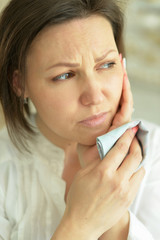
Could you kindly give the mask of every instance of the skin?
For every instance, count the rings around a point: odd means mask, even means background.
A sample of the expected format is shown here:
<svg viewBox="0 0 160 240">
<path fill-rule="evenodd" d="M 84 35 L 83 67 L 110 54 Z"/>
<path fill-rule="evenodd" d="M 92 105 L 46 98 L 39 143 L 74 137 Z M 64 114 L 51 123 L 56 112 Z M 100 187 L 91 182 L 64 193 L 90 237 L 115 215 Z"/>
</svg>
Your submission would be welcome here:
<svg viewBox="0 0 160 240">
<path fill-rule="evenodd" d="M 123 77 L 123 72 L 118 51 L 114 39 L 111 26 L 107 20 L 99 16 L 93 16 L 86 19 L 74 20 L 68 23 L 50 27 L 42 31 L 32 44 L 27 60 L 26 96 L 31 98 L 38 112 L 37 121 L 39 127 L 41 131 L 50 141 L 64 149 L 73 142 L 77 142 L 86 145 L 93 145 L 97 136 L 105 133 L 109 128 L 118 107 L 122 91 Z M 79 122 L 91 116 L 102 112 L 107 112 L 106 120 L 99 126 L 93 128 L 84 126 Z M 68 72 L 72 72 L 74 76 L 64 80 L 52 81 L 55 77 Z M 51 68 L 47 70 L 49 67 L 61 62 L 73 63 L 79 65 L 76 67 L 68 67 L 60 66 Z M 95 59 L 102 57 L 107 51 L 111 52 L 102 60 L 95 62 Z M 114 66 L 108 65 L 114 61 Z"/>
<path fill-rule="evenodd" d="M 132 110 L 132 98 L 129 83 L 120 57 L 115 43 L 112 30 L 108 21 L 102 17 L 98 16 L 92 16 L 86 19 L 73 20 L 67 23 L 47 28 L 40 33 L 33 42 L 27 57 L 27 69 L 25 97 L 30 97 L 37 110 L 37 124 L 41 132 L 52 142 L 65 150 L 66 156 L 66 167 L 68 175 L 72 175 L 72 179 L 66 178 L 70 183 L 67 189 L 66 202 L 66 209 L 64 215 L 60 224 L 53 236 L 51 240 L 57 240 L 64 239 L 68 240 L 75 239 L 79 240 L 86 239 L 116 240 L 127 239 L 129 221 L 128 208 L 134 199 L 144 175 L 144 170 L 140 169 L 138 172 L 134 173 L 142 159 L 140 148 L 135 137 L 135 132 L 130 130 L 125 133 L 101 162 L 95 143 L 97 136 L 105 133 L 118 126 L 130 121 Z M 93 127 L 89 127 L 79 122 L 100 112 L 107 112 L 105 121 L 100 125 Z M 59 66 L 50 68 L 50 67 L 60 62 L 67 62 L 79 65 L 70 67 Z M 64 80 L 64 75 L 58 81 L 56 77 L 65 73 L 72 73 L 71 77 Z M 95 63 L 95 59 L 102 57 L 107 51 L 111 51 L 103 60 L 99 60 Z M 15 71 L 14 82 L 16 83 L 19 74 Z M 78 159 L 78 167 L 73 164 Z M 72 173 L 73 165 L 75 171 Z M 109 63 L 116 63 L 113 65 Z"/>
</svg>

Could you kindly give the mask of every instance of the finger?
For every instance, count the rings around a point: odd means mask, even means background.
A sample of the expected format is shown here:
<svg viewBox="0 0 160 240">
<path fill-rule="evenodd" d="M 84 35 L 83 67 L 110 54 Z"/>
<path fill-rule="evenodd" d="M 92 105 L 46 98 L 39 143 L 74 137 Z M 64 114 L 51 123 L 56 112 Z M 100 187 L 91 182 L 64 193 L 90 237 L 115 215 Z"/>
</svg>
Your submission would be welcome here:
<svg viewBox="0 0 160 240">
<path fill-rule="evenodd" d="M 133 99 L 130 87 L 129 82 L 128 80 L 124 79 L 123 84 L 122 95 L 120 103 L 120 106 L 118 111 L 117 114 L 116 114 L 112 124 L 112 130 L 116 127 L 118 127 L 122 125 L 131 121 L 132 114 L 133 110 Z M 127 78 L 127 76 L 124 76 L 124 78 Z"/>
<path fill-rule="evenodd" d="M 123 82 L 122 93 L 120 102 L 118 110 L 112 122 L 112 125 L 110 129 L 108 130 L 110 131 L 122 125 L 131 121 L 132 114 L 133 110 L 133 98 L 130 85 L 126 71 L 124 67 L 124 64 L 122 59 L 122 55 L 120 53 L 120 59 L 124 73 Z"/>
<path fill-rule="evenodd" d="M 128 129 L 120 138 L 116 143 L 112 149 L 109 152 L 100 164 L 101 165 L 100 168 L 109 169 L 112 171 L 116 171 L 122 163 L 128 152 L 132 141 L 138 129 L 138 127 L 136 127 L 132 129 Z"/>
<path fill-rule="evenodd" d="M 131 194 L 131 198 L 134 199 L 140 186 L 140 183 L 141 185 L 143 179 L 145 175 L 145 170 L 142 166 L 138 171 L 133 174 L 129 181 L 130 185 L 132 189 Z"/>
<path fill-rule="evenodd" d="M 121 59 L 122 69 L 123 67 L 124 76 L 123 81 L 124 79 L 123 84 L 123 91 L 122 98 L 121 100 L 125 102 L 129 102 L 130 104 L 130 101 L 133 105 L 133 98 L 131 90 L 131 88 L 127 73 L 126 68 L 126 58 L 122 58 L 124 59 Z"/>
<path fill-rule="evenodd" d="M 96 145 L 91 146 L 87 146 L 79 144 L 77 146 L 77 151 L 81 167 L 83 168 L 87 166 L 92 164 L 92 166 L 93 166 L 100 162 L 101 161 L 99 155 L 98 150 Z"/>
<path fill-rule="evenodd" d="M 126 179 L 130 179 L 130 178 L 134 172 L 135 172 L 142 160 L 142 152 L 138 141 L 136 137 L 135 137 L 132 142 L 130 148 L 129 153 L 125 159 L 124 160 L 120 167 L 119 166 L 118 172 L 122 177 Z"/>
<path fill-rule="evenodd" d="M 127 66 L 126 59 L 126 58 L 121 57 L 121 62 L 123 70 L 124 73 L 127 74 L 127 69 L 126 71 L 127 67 L 126 64 Z"/>
<path fill-rule="evenodd" d="M 121 115 L 126 118 L 131 119 L 132 114 L 133 110 L 133 98 L 130 85 L 127 74 L 124 74 L 123 87 L 122 91 L 121 104 L 120 102 L 121 108 L 120 107 L 121 113 Z"/>
<path fill-rule="evenodd" d="M 131 113 L 132 115 L 133 102 L 133 98 L 131 90 L 131 88 L 127 73 L 126 68 L 126 58 L 123 58 L 121 61 L 123 70 L 124 72 L 124 79 L 123 90 L 122 101 L 126 102 L 131 103 Z M 126 112 L 127 114 L 127 111 Z"/>
</svg>

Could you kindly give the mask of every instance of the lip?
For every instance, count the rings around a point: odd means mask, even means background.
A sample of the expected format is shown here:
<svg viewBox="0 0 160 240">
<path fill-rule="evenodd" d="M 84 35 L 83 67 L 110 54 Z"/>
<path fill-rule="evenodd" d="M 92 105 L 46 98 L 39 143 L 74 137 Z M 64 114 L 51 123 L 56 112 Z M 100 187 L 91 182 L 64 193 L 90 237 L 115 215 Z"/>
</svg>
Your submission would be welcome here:
<svg viewBox="0 0 160 240">
<path fill-rule="evenodd" d="M 95 127 L 100 125 L 104 123 L 106 119 L 107 115 L 107 112 L 104 112 L 97 114 L 87 118 L 79 122 L 81 124 L 88 127 Z"/>
</svg>

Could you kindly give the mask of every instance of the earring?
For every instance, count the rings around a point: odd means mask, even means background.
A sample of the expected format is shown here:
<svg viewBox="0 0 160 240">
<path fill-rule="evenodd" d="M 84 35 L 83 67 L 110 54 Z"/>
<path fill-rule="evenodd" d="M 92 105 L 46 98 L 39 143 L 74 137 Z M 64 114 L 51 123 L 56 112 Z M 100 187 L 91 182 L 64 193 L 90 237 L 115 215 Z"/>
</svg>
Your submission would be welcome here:
<svg viewBox="0 0 160 240">
<path fill-rule="evenodd" d="M 28 98 L 25 98 L 24 100 L 24 104 L 28 104 Z"/>
</svg>

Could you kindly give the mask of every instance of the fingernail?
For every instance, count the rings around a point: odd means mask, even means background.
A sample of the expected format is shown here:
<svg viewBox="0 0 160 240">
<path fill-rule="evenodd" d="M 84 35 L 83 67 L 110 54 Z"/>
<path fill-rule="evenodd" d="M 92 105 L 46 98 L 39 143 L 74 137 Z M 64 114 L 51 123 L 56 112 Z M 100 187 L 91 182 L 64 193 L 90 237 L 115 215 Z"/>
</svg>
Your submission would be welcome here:
<svg viewBox="0 0 160 240">
<path fill-rule="evenodd" d="M 127 66 L 126 58 L 123 58 L 123 65 L 126 70 Z"/>
<path fill-rule="evenodd" d="M 136 134 L 139 128 L 138 124 L 137 126 L 133 127 L 132 130 L 134 133 L 135 134 Z"/>
</svg>

